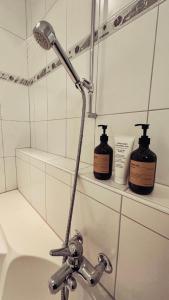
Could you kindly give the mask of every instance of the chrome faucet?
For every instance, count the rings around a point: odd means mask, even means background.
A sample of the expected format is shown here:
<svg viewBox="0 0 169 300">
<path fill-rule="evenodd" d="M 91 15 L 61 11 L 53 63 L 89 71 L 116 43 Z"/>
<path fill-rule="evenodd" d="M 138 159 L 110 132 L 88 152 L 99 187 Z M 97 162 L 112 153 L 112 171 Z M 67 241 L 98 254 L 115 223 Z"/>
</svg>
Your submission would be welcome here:
<svg viewBox="0 0 169 300">
<path fill-rule="evenodd" d="M 91 286 L 98 284 L 104 272 L 108 273 L 108 274 L 112 273 L 112 266 L 110 261 L 107 256 L 103 253 L 99 254 L 98 260 L 98 264 L 94 267 L 83 255 L 83 239 L 80 233 L 78 233 L 69 241 L 68 248 L 55 249 L 50 251 L 50 255 L 55 256 L 62 256 L 67 258 L 66 262 L 62 265 L 60 269 L 50 278 L 49 283 L 49 289 L 51 294 L 55 294 L 60 291 L 64 286 L 68 287 L 72 291 L 76 289 L 77 285 L 76 280 L 73 275 L 76 274 L 80 275 L 85 281 L 85 282 Z"/>
</svg>

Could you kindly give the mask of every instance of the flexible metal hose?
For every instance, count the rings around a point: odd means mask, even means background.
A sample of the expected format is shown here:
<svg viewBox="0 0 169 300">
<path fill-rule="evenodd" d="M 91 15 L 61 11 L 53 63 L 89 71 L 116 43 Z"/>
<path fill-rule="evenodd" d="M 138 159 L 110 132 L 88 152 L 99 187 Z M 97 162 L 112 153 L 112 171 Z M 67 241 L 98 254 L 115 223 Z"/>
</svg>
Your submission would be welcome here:
<svg viewBox="0 0 169 300">
<path fill-rule="evenodd" d="M 81 93 L 82 97 L 83 104 L 82 105 L 81 122 L 80 129 L 78 146 L 76 162 L 75 172 L 73 185 L 71 197 L 70 206 L 69 212 L 67 225 L 65 237 L 65 247 L 68 247 L 69 240 L 71 228 L 71 225 L 73 213 L 76 192 L 77 182 L 79 170 L 80 161 L 81 153 L 83 139 L 84 127 L 85 120 L 86 106 L 86 96 L 82 83 L 79 83 L 78 87 Z M 67 300 L 69 295 L 69 292 L 67 287 L 64 287 L 61 292 L 61 300 Z M 63 261 L 64 264 L 66 260 L 66 259 L 64 256 Z"/>
</svg>

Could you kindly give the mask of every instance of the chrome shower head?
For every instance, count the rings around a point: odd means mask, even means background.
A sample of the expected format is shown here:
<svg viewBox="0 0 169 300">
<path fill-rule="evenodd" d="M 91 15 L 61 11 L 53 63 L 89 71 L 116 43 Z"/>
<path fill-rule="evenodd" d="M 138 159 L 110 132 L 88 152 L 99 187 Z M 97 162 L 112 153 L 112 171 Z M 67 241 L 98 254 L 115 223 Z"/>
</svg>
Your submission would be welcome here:
<svg viewBox="0 0 169 300">
<path fill-rule="evenodd" d="M 51 48 L 52 47 L 55 52 L 63 65 L 70 76 L 72 80 L 75 84 L 76 86 L 80 83 L 80 79 L 74 68 L 71 63 L 68 57 L 57 39 L 53 28 L 50 23 L 49 23 L 46 21 L 39 21 L 35 27 L 34 26 L 33 32 L 35 39 L 40 46 L 44 49 L 46 50 L 50 50 Z"/>
<path fill-rule="evenodd" d="M 51 24 L 46 21 L 41 21 L 37 23 L 33 30 L 33 32 L 35 39 L 37 42 L 42 48 L 46 50 L 50 50 L 52 46 L 52 44 L 56 38 L 55 33 Z"/>
</svg>

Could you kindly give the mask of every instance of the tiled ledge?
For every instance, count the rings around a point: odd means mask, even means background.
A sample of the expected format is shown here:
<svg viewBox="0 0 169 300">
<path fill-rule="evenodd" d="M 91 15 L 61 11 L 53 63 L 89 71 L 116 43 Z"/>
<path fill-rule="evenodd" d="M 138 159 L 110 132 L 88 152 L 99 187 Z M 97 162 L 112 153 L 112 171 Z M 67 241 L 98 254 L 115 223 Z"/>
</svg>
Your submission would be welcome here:
<svg viewBox="0 0 169 300">
<path fill-rule="evenodd" d="M 98 186 L 111 191 L 116 194 L 129 198 L 135 201 L 143 204 L 147 206 L 155 209 L 164 213 L 169 214 L 169 187 L 158 184 L 155 184 L 155 188 L 152 194 L 145 196 L 138 195 L 133 193 L 129 190 L 127 186 L 120 185 L 115 183 L 112 179 L 105 181 L 100 181 L 94 178 L 92 171 L 92 166 L 85 163 L 81 163 L 79 172 L 80 176 L 80 179 L 84 180 Z M 53 168 L 53 172 L 58 169 L 71 175 L 71 179 L 70 184 L 72 184 L 73 180 L 73 176 L 75 168 L 75 160 L 70 159 L 48 153 L 31 148 L 26 148 L 22 149 L 16 149 L 16 155 L 17 157 L 31 163 L 31 164 L 40 169 L 48 173 L 48 169 L 50 169 L 50 176 Z M 104 198 L 102 202 L 104 205 Z M 68 184 L 70 183 L 64 182 Z"/>
<path fill-rule="evenodd" d="M 92 171 L 88 172 L 87 170 L 83 170 L 80 175 L 80 177 L 88 181 L 95 183 L 95 184 L 107 189 L 111 190 L 115 193 L 117 193 L 121 195 L 122 196 L 126 197 L 158 210 L 163 212 L 169 214 L 169 187 L 162 185 L 156 183 L 155 186 L 154 191 L 149 195 L 139 195 L 134 193 L 129 189 L 127 185 L 120 185 L 114 182 L 113 179 L 103 182 L 96 179 L 93 175 Z"/>
</svg>

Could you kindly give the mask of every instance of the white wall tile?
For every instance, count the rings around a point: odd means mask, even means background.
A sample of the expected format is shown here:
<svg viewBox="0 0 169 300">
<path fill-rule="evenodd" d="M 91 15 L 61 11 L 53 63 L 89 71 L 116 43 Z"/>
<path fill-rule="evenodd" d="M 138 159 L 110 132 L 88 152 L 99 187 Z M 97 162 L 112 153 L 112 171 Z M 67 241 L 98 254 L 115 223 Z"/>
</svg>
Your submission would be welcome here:
<svg viewBox="0 0 169 300">
<path fill-rule="evenodd" d="M 46 178 L 46 201 L 47 217 L 47 221 L 49 224 L 60 237 L 64 239 L 66 231 L 66 229 L 70 200 L 70 187 L 59 181 L 47 175 Z"/>
<path fill-rule="evenodd" d="M 115 1 L 109 0 L 100 0 L 100 23 L 102 23 L 104 22 L 117 12 L 123 8 L 128 5 L 132 2 L 134 1 L 130 0 L 113 0 Z"/>
<path fill-rule="evenodd" d="M 82 1 L 84 0 L 70 0 L 68 1 L 67 2 L 67 48 L 69 48 L 76 43 L 85 37 L 90 34 L 91 26 L 91 9 L 92 1 L 90 0 Z M 96 26 L 98 25 L 99 13 L 99 1 L 96 1 Z"/>
<path fill-rule="evenodd" d="M 98 145 L 100 142 L 100 137 L 102 133 L 102 130 L 97 127 L 100 124 L 104 124 L 108 125 L 107 132 L 109 139 L 108 143 L 114 148 L 114 137 L 117 136 L 134 136 L 135 138 L 135 147 L 138 147 L 138 140 L 142 133 L 138 128 L 134 126 L 135 124 L 140 123 L 146 123 L 147 113 L 145 112 L 136 112 L 134 113 L 120 114 L 103 116 L 99 116 L 96 121 L 96 134 L 95 145 Z"/>
<path fill-rule="evenodd" d="M 47 151 L 47 122 L 45 121 L 41 121 L 37 122 L 31 122 L 31 147 L 34 148 L 44 151 Z"/>
<path fill-rule="evenodd" d="M 86 196 L 78 192 L 76 195 L 75 209 L 74 211 L 72 227 L 72 236 L 76 229 L 81 232 L 84 238 L 84 254 L 93 264 L 97 264 L 97 257 L 100 252 L 105 253 L 110 259 L 112 263 L 114 270 L 113 275 L 108 275 L 104 274 L 101 281 L 113 296 L 114 290 L 114 286 L 116 263 L 117 245 L 118 241 L 119 221 L 119 214 L 106 207 Z"/>
<path fill-rule="evenodd" d="M 66 146 L 66 120 L 62 119 L 64 120 L 60 120 L 48 121 L 48 152 L 59 155 L 65 156 Z"/>
<path fill-rule="evenodd" d="M 79 277 L 78 279 L 78 283 L 77 288 L 74 292 L 69 294 L 69 299 L 72 300 L 89 300 L 93 299 L 104 300 L 112 300 L 112 298 L 99 284 L 94 287 L 87 286 L 87 288 L 86 289 L 86 284 L 83 279 Z"/>
<path fill-rule="evenodd" d="M 168 299 L 169 295 L 169 275 L 168 271 L 169 261 L 169 241 L 156 234 L 136 223 L 122 216 L 120 240 L 120 246 L 118 264 L 116 298 L 118 300 L 149 300 Z"/>
<path fill-rule="evenodd" d="M 0 158 L 0 193 L 6 192 L 5 191 L 5 178 L 4 163 L 4 159 L 2 158 Z"/>
<path fill-rule="evenodd" d="M 50 164 L 46 164 L 46 173 L 51 176 L 57 179 L 70 186 L 71 186 L 71 174 Z M 57 165 L 57 162 L 56 163 Z"/>
<path fill-rule="evenodd" d="M 38 72 L 45 67 L 46 67 L 46 50 L 42 49 L 35 40 L 33 36 L 31 36 L 28 40 L 27 38 L 28 56 L 28 65 L 29 77 L 31 77 L 35 75 Z"/>
<path fill-rule="evenodd" d="M 31 2 L 30 0 L 26 0 L 26 36 L 27 38 L 31 36 L 32 34 L 32 28 L 33 30 L 32 25 L 32 15 L 31 6 Z"/>
<path fill-rule="evenodd" d="M 151 94 L 150 109 L 165 108 L 169 108 L 169 87 L 168 83 L 169 71 L 168 63 L 169 65 L 169 38 L 167 28 L 168 30 L 169 22 L 168 16 L 169 6 L 169 1 L 164 1 L 166 2 L 159 6 L 159 16 L 157 32 L 157 37 L 155 53 L 155 58 L 153 74 L 152 89 Z"/>
<path fill-rule="evenodd" d="M 47 88 L 46 77 L 34 84 L 29 88 L 30 105 L 31 119 L 32 121 L 36 121 L 47 120 Z"/>
<path fill-rule="evenodd" d="M 2 123 L 0 120 L 0 157 L 3 157 L 3 150 L 2 137 Z"/>
<path fill-rule="evenodd" d="M 30 144 L 31 148 L 36 148 L 36 122 L 31 122 L 31 127 L 30 125 L 31 131 L 31 143 Z M 47 141 L 47 138 L 46 139 Z"/>
<path fill-rule="evenodd" d="M 92 183 L 82 178 L 78 178 L 77 190 L 86 195 L 92 198 L 114 210 L 118 212 L 120 212 L 121 206 L 121 195 L 114 193 L 110 190 L 101 187 L 95 183 Z"/>
<path fill-rule="evenodd" d="M 168 130 L 167 123 L 168 125 L 169 114 L 169 110 L 161 110 L 157 111 L 152 111 L 149 113 L 149 117 L 148 121 L 150 124 L 149 137 L 150 135 L 151 139 L 150 149 L 157 154 L 157 168 L 156 181 L 159 183 L 169 185 L 169 171 L 168 173 L 169 168 L 168 153 L 169 149 Z"/>
<path fill-rule="evenodd" d="M 6 121 L 2 121 L 3 138 L 4 148 L 4 156 L 15 156 L 15 149 L 18 148 L 25 147 L 29 147 L 30 145 L 30 132 L 29 123 L 27 122 Z"/>
<path fill-rule="evenodd" d="M 149 92 L 151 72 L 153 52 L 155 32 L 157 13 L 157 9 L 155 9 L 139 18 L 111 36 L 103 41 L 99 46 L 98 79 L 98 89 L 97 112 L 99 114 L 108 114 L 122 112 L 138 111 L 147 109 L 148 107 Z M 148 27 L 148 31 L 144 29 Z"/>
<path fill-rule="evenodd" d="M 122 213 L 126 216 L 132 219 L 146 227 L 168 238 L 169 238 L 169 215 L 147 206 L 148 205 L 143 205 L 143 204 L 136 201 L 134 201 L 126 197 L 123 197 L 122 204 Z"/>
<path fill-rule="evenodd" d="M 30 201 L 31 194 L 31 190 L 30 173 L 30 163 L 24 161 L 24 160 L 17 158 L 16 157 L 17 173 L 17 178 L 18 188 L 21 193 L 25 196 L 28 201 Z"/>
<path fill-rule="evenodd" d="M 21 0 L 14 0 L 16 1 L 10 0 L 1 0 L 0 5 L 0 26 L 23 38 L 27 37 L 26 36 L 26 27 L 25 8 L 25 1 Z"/>
<path fill-rule="evenodd" d="M 0 81 L 0 91 L 1 91 L 0 95 L 1 111 L 2 119 L 7 120 L 25 121 L 29 121 L 29 109 L 28 92 L 28 88 L 24 86 L 16 84 L 11 83 L 6 81 Z"/>
<path fill-rule="evenodd" d="M 47 78 L 48 102 L 48 120 L 65 118 L 66 116 L 66 72 L 62 67 L 57 70 L 57 71 L 50 74 Z"/>
<path fill-rule="evenodd" d="M 45 193 L 45 173 L 40 170 L 37 168 L 31 165 L 30 168 L 30 180 L 31 184 L 30 193 L 30 201 L 32 205 L 40 214 L 43 218 L 46 218 L 46 212 Z"/>
<path fill-rule="evenodd" d="M 36 23 L 42 19 L 43 19 L 43 18 L 45 14 L 45 0 L 30 0 L 31 5 L 31 9 L 32 23 L 32 29 L 36 24 Z"/>
<path fill-rule="evenodd" d="M 18 37 L 17 37 L 9 32 L 0 28 L 0 32 L 1 48 L 0 62 L 1 70 L 5 72 L 27 78 L 27 52 L 26 41 Z"/>
<path fill-rule="evenodd" d="M 81 161 L 88 163 L 93 163 L 94 140 L 94 132 L 95 120 L 86 118 L 85 123 L 84 135 L 82 149 Z M 71 119 L 67 119 L 67 155 L 69 158 L 76 159 L 78 142 L 79 138 L 80 124 L 80 119 L 78 118 L 75 118 Z"/>
<path fill-rule="evenodd" d="M 30 157 L 30 164 L 36 168 L 43 172 L 45 172 L 45 162 L 41 160 L 43 158 L 39 157 L 37 158 L 33 157 Z"/>
<path fill-rule="evenodd" d="M 9 157 L 4 159 L 5 163 L 5 168 L 6 184 L 6 190 L 9 191 L 17 188 L 16 171 L 16 166 L 15 157 Z"/>
<path fill-rule="evenodd" d="M 52 27 L 53 27 L 57 37 L 63 48 L 66 49 L 66 10 L 66 6 L 67 0 L 58 0 L 54 2 L 56 3 L 55 4 L 52 8 L 47 14 L 45 19 L 50 23 L 51 23 Z M 49 62 L 54 59 L 56 59 L 56 55 L 53 50 L 47 52 L 47 56 L 48 62 Z"/>
<path fill-rule="evenodd" d="M 52 8 L 52 7 L 57 0 L 46 0 L 46 11 L 47 11 Z"/>
</svg>

